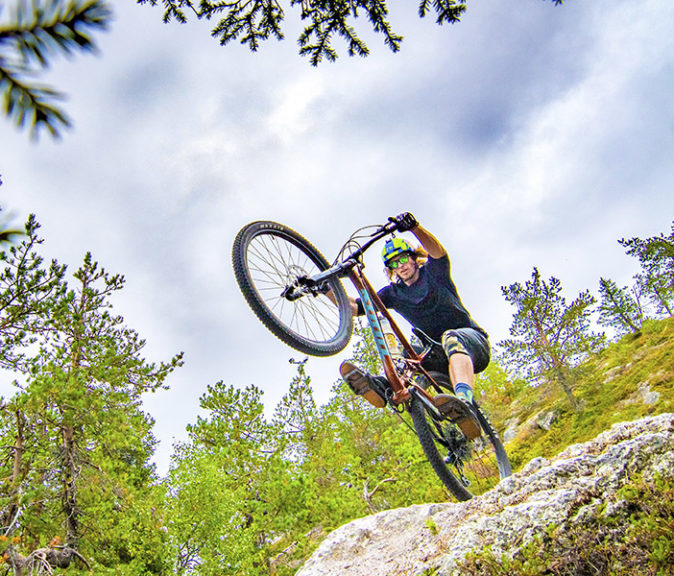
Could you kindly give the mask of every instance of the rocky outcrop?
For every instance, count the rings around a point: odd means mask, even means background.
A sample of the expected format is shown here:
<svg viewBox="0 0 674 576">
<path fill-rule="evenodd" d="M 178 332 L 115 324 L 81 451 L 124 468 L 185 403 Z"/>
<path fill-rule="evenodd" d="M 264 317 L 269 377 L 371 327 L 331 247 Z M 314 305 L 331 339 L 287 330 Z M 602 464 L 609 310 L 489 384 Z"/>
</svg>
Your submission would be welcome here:
<svg viewBox="0 0 674 576">
<path fill-rule="evenodd" d="M 457 566 L 470 551 L 480 551 L 489 545 L 495 554 L 505 553 L 512 557 L 536 536 L 544 534 L 547 526 L 574 526 L 608 508 L 619 506 L 616 495 L 617 490 L 635 476 L 674 475 L 674 414 L 665 414 L 614 426 L 591 441 L 571 446 L 551 460 L 537 458 L 516 474 L 502 482 L 490 492 L 463 503 L 437 503 L 387 511 L 351 522 L 332 532 L 298 572 L 296 576 L 413 576 L 425 574 L 444 576 L 459 574 Z"/>
</svg>

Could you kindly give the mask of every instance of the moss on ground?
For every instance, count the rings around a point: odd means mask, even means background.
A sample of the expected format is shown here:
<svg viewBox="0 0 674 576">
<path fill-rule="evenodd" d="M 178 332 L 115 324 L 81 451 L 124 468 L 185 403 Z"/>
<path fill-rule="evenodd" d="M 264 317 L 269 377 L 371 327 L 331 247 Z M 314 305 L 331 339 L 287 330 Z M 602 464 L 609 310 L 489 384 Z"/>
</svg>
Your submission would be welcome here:
<svg viewBox="0 0 674 576">
<path fill-rule="evenodd" d="M 674 571 L 674 477 L 647 479 L 641 477 L 622 487 L 612 501 L 594 509 L 595 515 L 584 515 L 582 522 L 571 522 L 565 527 L 549 526 L 543 535 L 530 542 L 513 555 L 494 553 L 490 548 L 471 554 L 458 566 L 459 573 L 467 576 L 671 576 Z"/>
<path fill-rule="evenodd" d="M 553 457 L 569 445 L 590 440 L 616 423 L 674 411 L 674 317 L 664 320 L 647 320 L 639 333 L 626 336 L 592 356 L 572 371 L 575 383 L 573 392 L 583 408 L 580 412 L 572 411 L 562 391 L 550 383 L 533 388 L 522 382 L 494 383 L 498 380 L 492 372 L 490 381 L 482 384 L 480 401 L 486 408 L 498 430 L 502 433 L 514 419 L 519 422 L 519 434 L 505 445 L 515 471 L 536 457 Z M 535 418 L 538 413 L 554 412 L 554 419 L 549 430 L 522 424 Z"/>
</svg>

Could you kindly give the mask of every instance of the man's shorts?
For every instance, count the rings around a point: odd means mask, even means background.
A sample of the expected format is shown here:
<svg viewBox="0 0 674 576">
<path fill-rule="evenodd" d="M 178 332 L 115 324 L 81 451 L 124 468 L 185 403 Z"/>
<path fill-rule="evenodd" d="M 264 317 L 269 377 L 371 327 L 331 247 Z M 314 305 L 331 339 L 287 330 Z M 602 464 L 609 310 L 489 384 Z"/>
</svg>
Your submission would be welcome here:
<svg viewBox="0 0 674 576">
<path fill-rule="evenodd" d="M 483 331 L 472 328 L 460 328 L 448 330 L 443 333 L 441 342 L 444 351 L 448 358 L 457 353 L 466 354 L 472 359 L 474 373 L 478 373 L 484 370 L 488 365 L 490 361 L 490 347 L 488 339 L 486 335 Z"/>
</svg>

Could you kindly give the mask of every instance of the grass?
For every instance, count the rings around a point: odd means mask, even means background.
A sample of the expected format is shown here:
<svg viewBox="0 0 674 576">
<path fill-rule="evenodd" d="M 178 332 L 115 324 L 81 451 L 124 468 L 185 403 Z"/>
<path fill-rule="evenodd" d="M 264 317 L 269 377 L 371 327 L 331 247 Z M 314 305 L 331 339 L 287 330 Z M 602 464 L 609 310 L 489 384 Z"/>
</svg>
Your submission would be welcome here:
<svg viewBox="0 0 674 576">
<path fill-rule="evenodd" d="M 533 388 L 521 382 L 494 385 L 494 377 L 484 389 L 482 401 L 498 428 L 503 431 L 514 417 L 520 422 L 518 434 L 505 445 L 515 471 L 537 456 L 552 457 L 570 445 L 592 439 L 616 423 L 674 411 L 674 317 L 660 321 L 646 321 L 639 333 L 626 336 L 610 345 L 574 369 L 574 394 L 581 404 L 581 412 L 572 411 L 562 391 L 549 384 Z M 623 576 L 674 576 L 674 477 L 652 479 L 634 478 L 615 495 L 591 516 L 585 522 L 562 527 L 549 526 L 544 537 L 538 537 L 513 556 L 497 554 L 488 549 L 469 555 L 458 569 L 467 576 L 574 576 L 578 575 Z M 536 414 L 554 413 L 554 420 L 549 430 L 522 423 L 535 421 Z"/>
<path fill-rule="evenodd" d="M 590 357 L 573 371 L 575 384 L 573 393 L 582 405 L 582 411 L 574 413 L 561 389 L 549 384 L 533 388 L 521 382 L 488 387 L 481 399 L 497 428 L 502 431 L 508 427 L 508 422 L 517 419 L 520 423 L 516 437 L 505 445 L 515 471 L 536 457 L 552 457 L 569 445 L 590 440 L 617 422 L 630 421 L 646 416 L 674 411 L 674 318 L 658 321 L 647 321 L 639 334 L 629 335 L 608 346 L 598 354 Z M 551 413 L 555 416 L 549 430 L 544 430 L 533 424 L 527 426 L 521 424 L 534 421 L 537 414 Z"/>
</svg>

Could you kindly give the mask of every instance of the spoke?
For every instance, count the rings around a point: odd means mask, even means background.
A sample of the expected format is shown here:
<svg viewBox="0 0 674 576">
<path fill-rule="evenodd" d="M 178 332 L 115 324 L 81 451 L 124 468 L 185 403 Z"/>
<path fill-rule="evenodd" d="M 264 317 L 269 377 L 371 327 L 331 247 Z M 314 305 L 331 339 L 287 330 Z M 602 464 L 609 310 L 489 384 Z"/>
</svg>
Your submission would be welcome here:
<svg viewBox="0 0 674 576">
<path fill-rule="evenodd" d="M 258 259 L 253 262 L 249 254 L 249 264 L 248 266 L 250 271 L 259 273 L 262 277 L 256 277 L 255 282 L 264 282 L 263 277 L 275 286 L 282 287 L 285 285 L 285 277 L 286 275 L 279 270 L 277 265 L 272 258 L 268 257 L 273 255 L 263 253 L 260 248 L 251 255 L 254 256 Z"/>
<path fill-rule="evenodd" d="M 255 289 L 273 314 L 290 329 L 305 338 L 316 341 L 326 341 L 338 334 L 340 323 L 339 309 L 324 295 L 313 296 L 308 294 L 292 302 L 287 300 L 280 295 L 286 287 L 294 284 L 300 276 L 311 276 L 317 274 L 321 269 L 306 252 L 284 237 L 273 233 L 267 233 L 256 236 L 247 247 L 247 260 L 249 273 Z"/>
<path fill-rule="evenodd" d="M 452 425 L 443 425 L 428 416 L 428 421 L 437 446 L 440 453 L 449 457 L 448 466 L 456 477 L 460 479 L 473 494 L 481 494 L 490 489 L 497 484 L 500 479 L 497 457 L 491 444 L 486 438 L 482 437 L 465 444 L 457 444 L 457 440 L 452 437 Z"/>
</svg>

